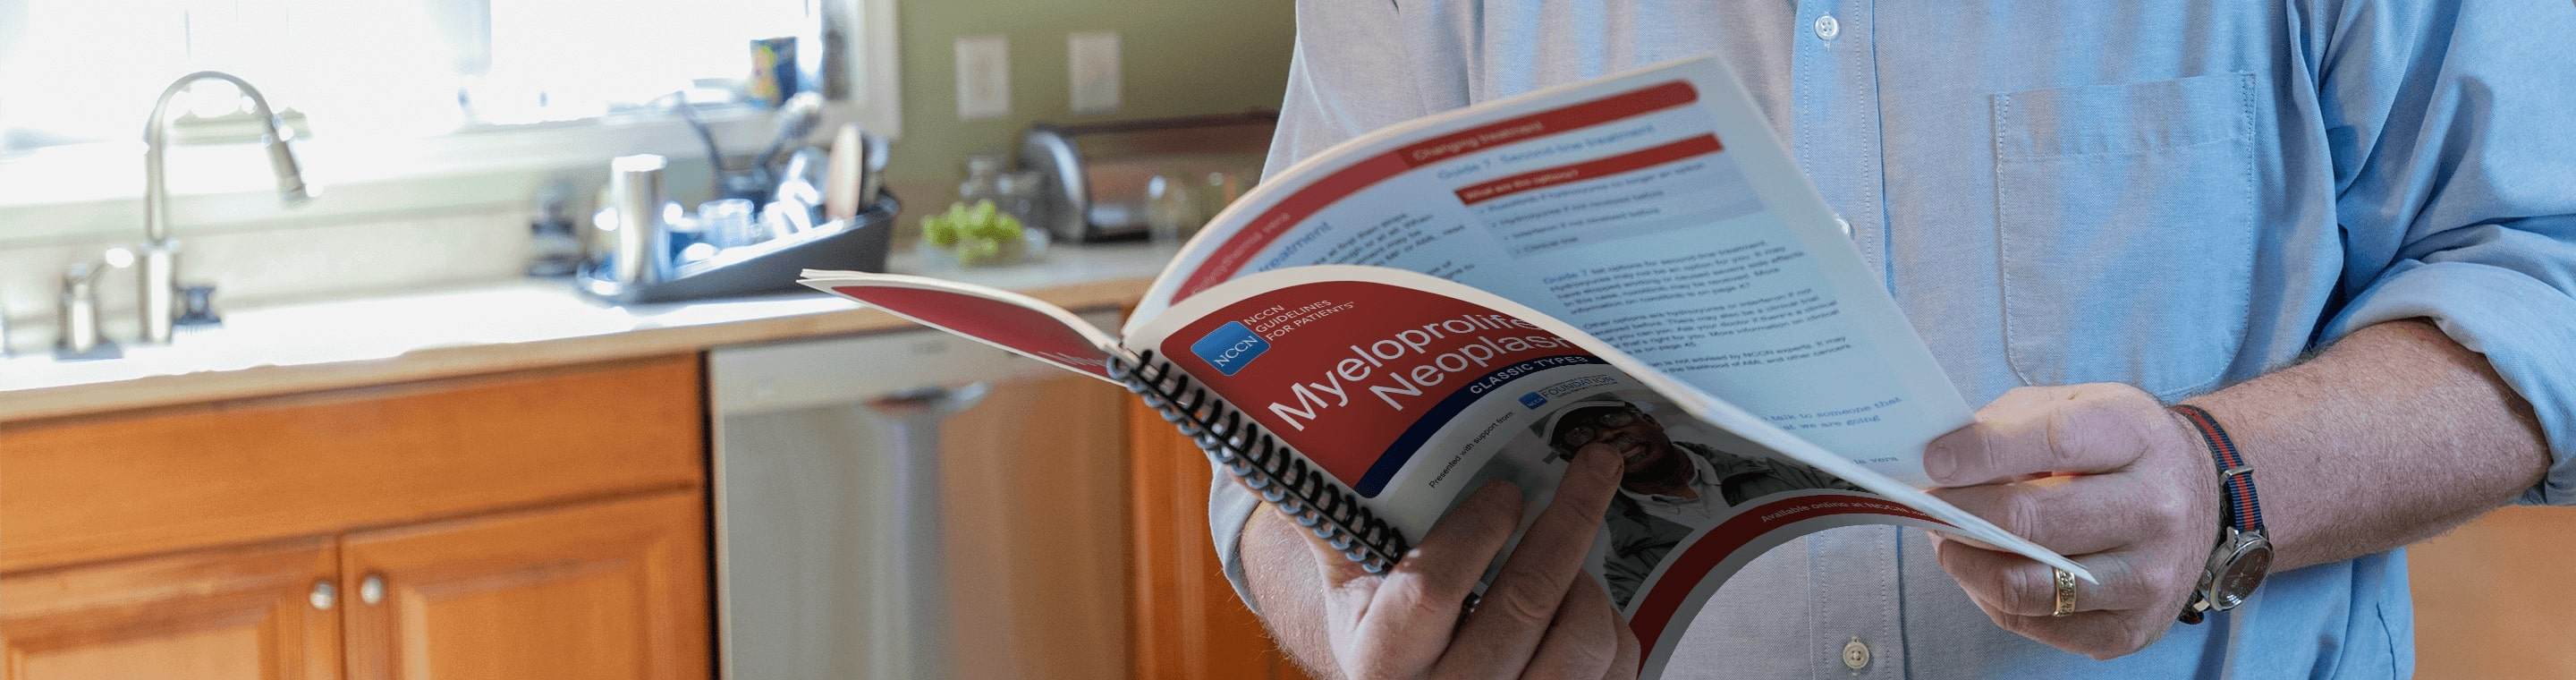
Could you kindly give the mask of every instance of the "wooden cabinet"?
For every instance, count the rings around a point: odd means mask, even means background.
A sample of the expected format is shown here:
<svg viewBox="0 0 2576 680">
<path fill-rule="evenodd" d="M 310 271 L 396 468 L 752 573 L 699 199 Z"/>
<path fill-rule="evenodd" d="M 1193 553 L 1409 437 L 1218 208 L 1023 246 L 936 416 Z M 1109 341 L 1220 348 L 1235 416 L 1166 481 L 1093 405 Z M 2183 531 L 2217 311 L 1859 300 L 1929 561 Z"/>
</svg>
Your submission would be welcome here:
<svg viewBox="0 0 2576 680">
<path fill-rule="evenodd" d="M 0 425 L 0 558 L 0 572 L 306 536 L 611 493 L 697 486 L 704 481 L 703 409 L 697 356 L 690 355 L 330 392 Z"/>
<path fill-rule="evenodd" d="M 669 492 L 637 498 L 351 534 L 342 543 L 341 583 L 350 584 L 346 620 L 349 677 L 353 680 L 468 680 L 516 678 L 654 680 L 707 677 L 709 672 L 707 582 L 701 500 L 695 492 Z"/>
<path fill-rule="evenodd" d="M 1228 678 L 1305 680 L 1302 669 L 1274 646 L 1258 619 L 1242 604 L 1223 575 L 1213 549 L 1206 512 L 1207 491 L 1213 471 L 1203 454 L 1151 409 L 1131 400 L 1127 408 L 1130 450 L 1133 581 L 1137 676 L 1141 680 L 1182 680 L 1196 678 Z"/>
<path fill-rule="evenodd" d="M 2569 565 L 2576 565 L 2576 543 L 2565 538 L 2576 525 L 2576 508 L 2535 506 L 2502 508 L 2446 534 L 2408 548 L 2408 561 L 2415 613 L 2414 628 L 2419 678 L 2576 678 L 2576 647 L 2564 644 L 2569 612 L 2576 612 L 2576 589 L 2568 588 Z"/>
<path fill-rule="evenodd" d="M 698 357 L 691 355 L 0 425 L 0 680 L 254 679 L 707 678 L 711 666 L 703 392 Z"/>
<path fill-rule="evenodd" d="M 187 678 L 191 680 L 466 680 L 516 678 L 655 680 L 708 677 L 710 668 L 704 510 L 700 493 L 686 489 L 284 543 L 9 575 L 0 581 L 0 680 Z"/>
<path fill-rule="evenodd" d="M 340 677 L 342 651 L 337 597 L 330 585 L 338 570 L 333 544 L 327 539 L 312 539 L 104 565 L 67 568 L 0 577 L 0 677 L 9 680 L 70 680 L 185 677 L 194 680 L 327 680 Z"/>
</svg>

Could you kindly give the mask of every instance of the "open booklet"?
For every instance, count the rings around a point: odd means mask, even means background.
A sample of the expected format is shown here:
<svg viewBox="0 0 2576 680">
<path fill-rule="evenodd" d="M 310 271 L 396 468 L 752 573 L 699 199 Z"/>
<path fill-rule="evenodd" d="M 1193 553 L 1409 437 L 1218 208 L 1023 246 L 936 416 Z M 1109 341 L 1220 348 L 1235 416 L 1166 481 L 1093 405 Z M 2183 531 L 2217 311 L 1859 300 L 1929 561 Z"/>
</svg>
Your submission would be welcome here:
<svg viewBox="0 0 2576 680">
<path fill-rule="evenodd" d="M 2078 564 L 1926 494 L 1921 452 L 1931 439 L 1970 422 L 1970 410 L 1721 61 L 1702 57 L 1416 120 L 1349 141 L 1275 175 L 1218 216 L 1178 254 L 1116 338 L 1051 305 L 1006 291 L 912 276 L 812 271 L 805 284 L 1134 390 L 1268 502 L 1372 570 L 1389 566 L 1453 504 L 1489 479 L 1515 482 L 1533 518 L 1575 452 L 1594 448 L 1623 457 L 1627 471 L 1589 563 L 1644 645 L 1646 677 L 1655 677 L 1701 604 L 1740 566 L 1770 547 L 1820 529 L 1863 523 L 1914 525 L 1981 542 L 2093 579 Z"/>
</svg>

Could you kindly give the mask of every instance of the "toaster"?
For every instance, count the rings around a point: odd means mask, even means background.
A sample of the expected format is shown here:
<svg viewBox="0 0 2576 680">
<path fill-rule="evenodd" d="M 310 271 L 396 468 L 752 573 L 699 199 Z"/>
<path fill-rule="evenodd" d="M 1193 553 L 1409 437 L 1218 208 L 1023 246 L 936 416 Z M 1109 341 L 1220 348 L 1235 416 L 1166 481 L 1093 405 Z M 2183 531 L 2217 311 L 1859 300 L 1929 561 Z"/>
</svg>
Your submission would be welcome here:
<svg viewBox="0 0 2576 680">
<path fill-rule="evenodd" d="M 1155 177 L 1194 183 L 1193 190 L 1217 195 L 1198 198 L 1209 214 L 1259 177 L 1277 121 L 1276 111 L 1256 110 L 1239 113 L 1060 125 L 1036 123 L 1025 132 L 1014 164 L 1043 178 L 1037 219 L 1059 241 L 1092 242 L 1143 239 L 1149 234 L 1147 203 Z"/>
</svg>

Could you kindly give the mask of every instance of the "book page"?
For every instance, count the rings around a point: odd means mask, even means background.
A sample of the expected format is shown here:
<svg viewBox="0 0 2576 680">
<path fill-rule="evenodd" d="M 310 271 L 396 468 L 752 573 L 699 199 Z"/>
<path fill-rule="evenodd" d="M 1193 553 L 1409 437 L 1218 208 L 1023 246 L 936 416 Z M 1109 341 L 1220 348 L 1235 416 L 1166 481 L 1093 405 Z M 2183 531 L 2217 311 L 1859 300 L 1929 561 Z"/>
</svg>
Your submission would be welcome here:
<svg viewBox="0 0 2576 680">
<path fill-rule="evenodd" d="M 831 294 L 865 303 L 917 323 L 952 333 L 1093 378 L 1116 383 L 1108 374 L 1109 352 L 1118 342 L 1065 309 L 1027 296 L 993 288 L 910 275 L 839 271 L 807 270 L 800 283 Z"/>
<path fill-rule="evenodd" d="M 1584 451 L 1619 456 L 1628 469 L 1587 564 L 1644 642 L 1653 678 L 1670 643 L 1722 581 L 1763 550 L 1812 531 L 1864 522 L 1915 526 L 1969 538 L 2092 578 L 2079 565 L 1895 479 L 1881 474 L 1649 368 L 1643 362 L 1537 310 L 1439 278 L 1379 267 L 1310 266 L 1279 269 L 1230 281 L 1184 301 L 1129 334 L 1123 348 L 1140 356 L 1159 357 L 1248 418 L 1409 539 L 1421 537 L 1467 493 L 1492 480 L 1508 481 L 1524 493 L 1523 529 L 1544 509 L 1572 457 Z"/>
<path fill-rule="evenodd" d="M 1497 102 L 1409 123 L 1346 143 L 1272 178 L 1223 214 L 1191 242 L 1144 299 L 1130 329 L 1162 308 L 1244 274 L 1302 264 L 1365 264 L 1407 269 L 1467 284 L 1572 323 L 1666 374 L 1887 476 L 1925 486 L 1920 451 L 1932 438 L 1969 422 L 1969 409 L 1920 341 L 1721 61 L 1697 59 Z"/>
</svg>

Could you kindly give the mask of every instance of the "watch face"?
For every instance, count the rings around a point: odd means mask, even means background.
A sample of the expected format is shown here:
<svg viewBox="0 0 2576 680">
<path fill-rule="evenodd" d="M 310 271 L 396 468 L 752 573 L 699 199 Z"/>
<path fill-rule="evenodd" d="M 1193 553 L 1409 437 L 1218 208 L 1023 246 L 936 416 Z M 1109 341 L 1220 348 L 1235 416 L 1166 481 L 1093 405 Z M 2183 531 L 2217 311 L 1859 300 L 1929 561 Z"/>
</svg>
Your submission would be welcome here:
<svg viewBox="0 0 2576 680">
<path fill-rule="evenodd" d="M 2266 575 L 2273 554 L 2268 543 L 2257 541 L 2240 547 L 2237 553 L 2226 562 L 2211 589 L 2219 609 L 2230 609 L 2242 603 L 2260 584 Z"/>
</svg>

